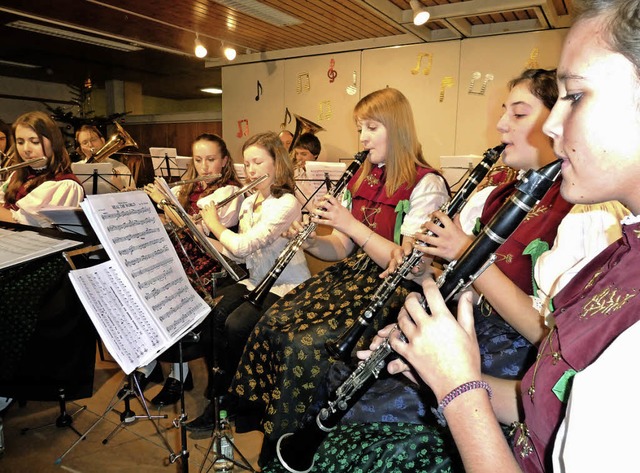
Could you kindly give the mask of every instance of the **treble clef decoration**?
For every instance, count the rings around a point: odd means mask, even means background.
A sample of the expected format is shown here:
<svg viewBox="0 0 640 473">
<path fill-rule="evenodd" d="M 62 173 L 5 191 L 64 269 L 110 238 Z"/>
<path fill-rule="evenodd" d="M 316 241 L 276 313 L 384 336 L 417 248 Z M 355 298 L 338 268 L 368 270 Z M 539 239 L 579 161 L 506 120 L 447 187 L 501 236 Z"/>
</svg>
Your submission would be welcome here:
<svg viewBox="0 0 640 473">
<path fill-rule="evenodd" d="M 335 60 L 332 58 L 330 61 L 330 66 L 327 72 L 327 75 L 329 79 L 329 82 L 332 83 L 334 82 L 338 75 L 337 71 L 334 68 L 335 64 Z"/>
</svg>

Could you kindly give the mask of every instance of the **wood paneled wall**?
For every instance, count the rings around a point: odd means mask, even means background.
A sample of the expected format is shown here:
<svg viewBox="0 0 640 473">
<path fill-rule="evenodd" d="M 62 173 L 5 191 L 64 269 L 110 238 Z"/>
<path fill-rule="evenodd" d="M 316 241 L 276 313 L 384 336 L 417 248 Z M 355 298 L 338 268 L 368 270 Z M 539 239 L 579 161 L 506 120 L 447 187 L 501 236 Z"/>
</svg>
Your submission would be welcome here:
<svg viewBox="0 0 640 473">
<path fill-rule="evenodd" d="M 194 139 L 202 133 L 211 133 L 222 136 L 222 121 L 216 122 L 161 123 L 133 124 L 124 123 L 123 127 L 138 144 L 138 152 L 148 155 L 150 147 L 167 147 L 176 148 L 179 156 L 191 156 L 191 146 Z M 132 156 L 127 159 L 127 163 L 136 176 L 136 182 L 139 187 L 153 181 L 153 168 L 149 159 L 142 159 Z"/>
</svg>

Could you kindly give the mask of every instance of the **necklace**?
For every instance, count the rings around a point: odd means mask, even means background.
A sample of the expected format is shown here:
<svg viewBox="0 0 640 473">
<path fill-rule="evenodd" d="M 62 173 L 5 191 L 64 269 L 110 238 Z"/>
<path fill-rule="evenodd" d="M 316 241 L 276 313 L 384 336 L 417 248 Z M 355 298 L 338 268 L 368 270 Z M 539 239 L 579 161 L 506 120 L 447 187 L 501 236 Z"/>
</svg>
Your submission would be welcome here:
<svg viewBox="0 0 640 473">
<path fill-rule="evenodd" d="M 549 356 L 552 358 L 552 364 L 555 365 L 561 358 L 561 352 L 554 349 L 553 336 L 556 328 L 554 325 L 549 332 L 542 343 L 539 352 L 536 357 L 536 361 L 534 367 L 531 384 L 527 392 L 530 397 L 532 403 L 534 402 L 535 388 L 535 383 L 538 369 L 541 360 Z M 546 353 L 547 346 L 549 349 L 549 353 Z"/>
</svg>

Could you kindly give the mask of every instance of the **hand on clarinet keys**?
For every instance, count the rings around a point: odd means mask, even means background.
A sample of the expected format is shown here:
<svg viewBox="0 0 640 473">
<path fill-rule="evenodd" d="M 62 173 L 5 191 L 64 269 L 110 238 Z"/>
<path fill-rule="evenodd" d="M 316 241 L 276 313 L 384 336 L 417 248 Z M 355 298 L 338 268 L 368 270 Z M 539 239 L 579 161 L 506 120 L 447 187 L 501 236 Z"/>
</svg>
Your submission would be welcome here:
<svg viewBox="0 0 640 473">
<path fill-rule="evenodd" d="M 439 399 L 461 384 L 470 380 L 481 379 L 479 350 L 475 333 L 471 295 L 469 291 L 462 293 L 458 305 L 458 319 L 454 317 L 447 307 L 434 281 L 428 280 L 423 283 L 424 297 L 416 293 L 409 294 L 398 318 L 398 324 L 403 336 L 391 336 L 390 341 L 391 347 L 412 366 L 423 381 L 430 386 Z M 429 314 L 425 309 L 425 304 L 429 309 Z"/>
<path fill-rule="evenodd" d="M 469 236 L 465 234 L 461 227 L 444 213 L 440 211 L 435 211 L 431 216 L 430 220 L 426 222 L 421 226 L 423 233 L 418 233 L 414 236 L 420 243 L 415 246 L 428 256 L 444 258 L 449 261 L 458 259 L 471 244 L 473 240 Z"/>
</svg>

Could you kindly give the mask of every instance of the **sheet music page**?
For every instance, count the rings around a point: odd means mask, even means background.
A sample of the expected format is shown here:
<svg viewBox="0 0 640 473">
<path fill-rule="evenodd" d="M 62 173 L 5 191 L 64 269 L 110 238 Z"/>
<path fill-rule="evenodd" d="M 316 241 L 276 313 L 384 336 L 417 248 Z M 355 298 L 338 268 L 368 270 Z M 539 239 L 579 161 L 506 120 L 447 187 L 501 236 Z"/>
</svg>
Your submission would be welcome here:
<svg viewBox="0 0 640 473">
<path fill-rule="evenodd" d="M 167 233 L 158 216 L 148 196 L 142 191 L 87 196 L 81 205 L 111 261 L 85 270 L 71 271 L 72 280 L 95 325 L 105 332 L 102 336 L 114 357 L 116 350 L 122 361 L 121 367 L 125 370 L 146 364 L 169 347 L 205 318 L 211 309 L 192 287 L 180 262 Z M 113 329 L 128 325 L 127 332 Z M 130 336 L 129 332 L 138 333 L 135 337 Z"/>
<path fill-rule="evenodd" d="M 34 231 L 19 231 L 0 228 L 0 269 L 6 268 L 63 250 L 83 244 L 78 241 L 49 237 L 38 233 Z"/>
</svg>

